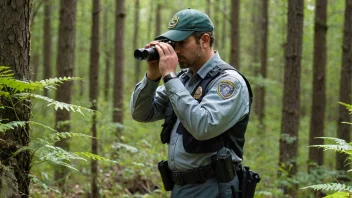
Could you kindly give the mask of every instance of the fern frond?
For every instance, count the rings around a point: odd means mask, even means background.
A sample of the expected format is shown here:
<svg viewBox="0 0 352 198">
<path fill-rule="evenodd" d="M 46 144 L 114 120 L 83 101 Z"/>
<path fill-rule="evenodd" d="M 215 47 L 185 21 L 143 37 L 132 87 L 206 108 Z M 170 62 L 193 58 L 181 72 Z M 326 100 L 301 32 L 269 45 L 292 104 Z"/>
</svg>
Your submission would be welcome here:
<svg viewBox="0 0 352 198">
<path fill-rule="evenodd" d="M 12 93 L 18 93 L 26 91 L 27 92 L 32 92 L 36 90 L 42 89 L 42 85 L 38 83 L 34 82 L 30 82 L 22 81 L 16 79 L 10 78 L 0 78 L 0 85 L 10 88 Z"/>
<path fill-rule="evenodd" d="M 348 144 L 345 140 L 333 137 L 315 137 L 321 139 L 326 139 L 331 140 L 335 142 L 339 145 L 344 146 L 347 144 Z"/>
<path fill-rule="evenodd" d="M 333 191 L 337 191 L 352 192 L 352 186 L 348 186 L 344 184 L 336 183 L 330 183 L 328 184 L 321 184 L 313 185 L 302 188 L 302 189 L 306 189 L 308 188 L 316 190 Z"/>
<path fill-rule="evenodd" d="M 70 111 L 77 112 L 83 115 L 84 115 L 82 111 L 82 110 L 86 111 L 90 113 L 94 112 L 94 110 L 80 106 L 76 105 L 69 104 L 62 102 L 57 101 L 48 97 L 42 96 L 42 95 L 26 93 L 19 93 L 21 94 L 16 94 L 17 96 L 26 97 L 31 97 L 36 99 L 40 99 L 45 101 L 49 103 L 48 104 L 47 106 L 54 106 L 55 110 L 60 109 Z"/>
<path fill-rule="evenodd" d="M 94 137 L 84 134 L 80 133 L 64 132 L 58 132 L 54 134 L 50 134 L 47 138 L 44 138 L 52 143 L 54 143 L 61 140 L 62 139 L 73 137 L 85 137 L 94 138 Z"/>
<path fill-rule="evenodd" d="M 2 97 L 2 96 L 7 98 L 8 97 L 10 96 L 9 92 L 1 91 L 0 89 L 0 97 Z M 2 89 L 1 85 L 0 88 L 1 89 Z"/>
<path fill-rule="evenodd" d="M 76 154 L 83 157 L 90 159 L 95 160 L 106 162 L 118 163 L 117 161 L 111 160 L 95 154 L 88 152 L 75 152 L 75 154 Z"/>
<path fill-rule="evenodd" d="M 46 184 L 40 180 L 35 176 L 31 174 L 29 174 L 30 179 L 34 182 L 32 183 L 34 183 L 40 186 L 46 190 L 47 191 L 52 191 L 56 193 L 61 195 L 60 191 L 57 190 L 50 187 Z"/>
<path fill-rule="evenodd" d="M 49 145 L 45 145 L 42 149 L 41 153 L 37 156 L 39 159 L 40 160 L 32 164 L 35 164 L 33 165 L 40 163 L 44 161 L 49 161 L 56 164 L 64 166 L 73 170 L 79 171 L 77 169 L 67 162 L 68 162 L 72 160 L 82 160 L 87 161 L 86 159 L 79 156 L 73 153 L 66 151 L 63 149 L 62 148 Z"/>
<path fill-rule="evenodd" d="M 342 103 L 344 102 L 339 102 L 339 104 L 340 104 L 346 107 L 346 108 L 350 113 L 351 115 L 352 113 L 352 104 Z"/>
<path fill-rule="evenodd" d="M 0 78 L 13 78 L 14 76 L 14 75 L 10 67 L 8 66 L 0 66 Z"/>
<path fill-rule="evenodd" d="M 352 146 L 348 144 L 344 145 L 313 145 L 309 147 L 323 148 L 325 150 L 323 151 L 329 150 L 333 150 L 338 152 L 343 153 L 349 154 L 350 151 L 352 151 Z"/>
<path fill-rule="evenodd" d="M 51 78 L 39 81 L 40 84 L 44 87 L 49 89 L 54 88 L 58 85 L 61 84 L 66 81 L 81 80 L 82 80 L 82 78 L 76 77 L 61 77 L 57 78 L 58 77 L 54 78 Z"/>
<path fill-rule="evenodd" d="M 24 121 L 11 121 L 13 122 L 6 123 L 0 123 L 0 133 L 2 133 L 8 130 L 15 129 L 17 127 L 22 127 L 27 123 Z M 0 121 L 1 122 L 1 119 Z"/>
</svg>

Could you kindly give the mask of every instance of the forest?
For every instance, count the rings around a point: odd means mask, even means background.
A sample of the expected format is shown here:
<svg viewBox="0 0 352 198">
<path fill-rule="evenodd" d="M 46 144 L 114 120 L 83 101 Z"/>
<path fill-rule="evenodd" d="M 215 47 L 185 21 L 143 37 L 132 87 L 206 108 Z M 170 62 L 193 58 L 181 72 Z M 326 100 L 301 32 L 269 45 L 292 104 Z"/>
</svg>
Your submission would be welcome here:
<svg viewBox="0 0 352 198">
<path fill-rule="evenodd" d="M 131 96 L 137 83 L 141 81 L 147 72 L 147 61 L 137 61 L 133 55 L 134 50 L 143 47 L 167 30 L 169 21 L 178 11 L 188 8 L 196 9 L 207 14 L 214 24 L 214 48 L 224 60 L 245 75 L 252 87 L 253 97 L 249 121 L 245 137 L 243 164 L 259 174 L 261 179 L 257 185 L 254 197 L 272 198 L 281 197 L 352 197 L 352 142 L 351 138 L 352 112 L 352 0 L 169 0 L 0 0 L 0 197 L 92 197 L 170 197 L 170 191 L 165 191 L 157 166 L 158 162 L 168 158 L 168 146 L 161 143 L 160 136 L 163 120 L 149 123 L 140 123 L 132 119 L 130 108 Z"/>
</svg>

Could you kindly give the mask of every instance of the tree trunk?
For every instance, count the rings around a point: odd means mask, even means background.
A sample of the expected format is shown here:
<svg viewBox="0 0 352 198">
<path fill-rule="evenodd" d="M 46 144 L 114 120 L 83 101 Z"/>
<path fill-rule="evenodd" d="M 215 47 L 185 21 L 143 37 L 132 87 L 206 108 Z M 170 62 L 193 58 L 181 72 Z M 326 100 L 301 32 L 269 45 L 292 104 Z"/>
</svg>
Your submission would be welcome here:
<svg viewBox="0 0 352 198">
<path fill-rule="evenodd" d="M 51 29 L 51 4 L 52 2 L 48 0 L 45 0 L 44 11 L 44 46 L 43 50 L 44 58 L 44 64 L 43 62 L 44 68 L 44 79 L 48 79 L 52 77 L 51 74 L 51 60 L 52 52 L 51 48 L 52 44 L 51 38 L 52 40 Z M 48 96 L 48 90 L 46 89 L 44 89 L 44 96 Z"/>
<path fill-rule="evenodd" d="M 76 10 L 76 0 L 60 0 L 60 17 L 58 49 L 57 64 L 57 75 L 60 77 L 68 76 L 72 76 L 73 72 L 74 59 L 75 39 Z M 66 132 L 70 130 L 70 111 L 58 109 L 56 112 L 56 116 L 55 127 L 57 131 L 62 132 Z M 56 100 L 62 102 L 71 104 L 72 86 L 72 82 L 66 82 L 57 88 L 56 95 Z M 55 171 L 55 179 L 58 183 L 58 185 L 62 191 L 65 191 L 64 186 L 67 170 L 66 168 L 59 166 Z M 70 149 L 69 148 L 69 142 L 65 139 L 54 144 L 66 150 Z"/>
<path fill-rule="evenodd" d="M 0 65 L 10 66 L 16 79 L 25 81 L 29 81 L 30 71 L 30 20 L 32 9 L 32 0 L 14 1 L 6 1 L 0 1 Z M 29 189 L 30 179 L 28 175 L 30 169 L 31 157 L 29 151 L 24 151 L 13 157 L 12 154 L 18 149 L 29 144 L 29 125 L 27 124 L 23 127 L 18 127 L 0 134 L 0 197 L 7 197 L 11 198 L 24 197 L 29 197 Z M 11 101 L 16 104 L 13 106 L 11 102 L 1 96 L 0 101 L 1 106 L 10 108 L 0 108 L 0 118 L 1 122 L 21 121 L 29 121 L 31 116 L 31 104 L 29 100 L 15 101 Z"/>
<path fill-rule="evenodd" d="M 90 78 L 89 84 L 90 86 L 90 91 L 89 96 L 91 104 L 91 109 L 97 111 L 98 98 L 99 92 L 98 87 L 99 87 L 98 83 L 99 71 L 98 64 L 99 66 L 99 57 L 100 53 L 99 46 L 99 31 L 100 25 L 99 21 L 101 9 L 100 4 L 100 0 L 93 0 L 92 25 L 92 30 L 90 56 L 90 72 L 89 70 Z M 98 178 L 98 164 L 97 160 L 91 160 L 91 178 L 92 176 L 91 185 L 91 198 L 99 198 L 99 190 L 97 182 Z M 93 154 L 98 154 L 98 150 L 97 127 L 97 121 L 96 116 L 97 112 L 94 112 L 92 116 L 92 126 L 91 130 L 92 134 L 92 140 L 91 149 Z"/>
<path fill-rule="evenodd" d="M 222 25 L 222 31 L 221 39 L 220 44 L 221 42 L 221 48 L 223 52 L 221 55 L 222 55 L 222 59 L 225 60 L 227 59 L 226 43 L 227 31 L 227 25 L 228 21 L 227 14 L 227 0 L 223 0 L 223 13 L 222 18 L 223 16 Z"/>
<path fill-rule="evenodd" d="M 284 84 L 282 115 L 280 146 L 280 154 L 279 165 L 287 172 L 289 178 L 296 174 L 297 170 L 296 164 L 298 141 L 299 118 L 300 96 L 300 78 L 301 64 L 302 46 L 303 24 L 303 9 L 304 5 L 303 0 L 288 0 L 288 7 L 287 38 L 287 44 L 285 52 L 285 61 Z M 284 193 L 293 196 L 291 197 L 296 197 L 297 186 L 294 183 L 292 188 L 284 187 Z"/>
<path fill-rule="evenodd" d="M 351 94 L 352 64 L 352 0 L 346 0 L 345 2 L 346 6 L 345 11 L 344 27 L 344 31 L 342 47 L 343 54 L 342 55 L 342 65 L 340 81 L 340 88 L 339 101 L 345 103 L 350 104 L 352 103 Z M 340 105 L 339 108 L 339 113 L 337 127 L 337 138 L 343 139 L 347 142 L 351 142 L 351 125 L 340 123 L 343 122 L 351 122 L 351 118 L 348 111 L 344 106 Z M 338 153 L 336 157 L 336 170 L 348 170 L 350 166 L 346 164 L 346 158 L 349 156 L 342 154 Z"/>
<path fill-rule="evenodd" d="M 261 6 L 260 35 L 260 68 L 259 73 L 261 77 L 265 80 L 267 76 L 267 51 L 268 29 L 268 0 L 262 0 L 261 2 Z M 261 85 L 263 86 L 259 86 L 256 90 L 256 114 L 258 117 L 259 124 L 262 131 L 265 131 L 264 121 L 265 107 L 265 86 Z"/>
<path fill-rule="evenodd" d="M 116 123 L 123 124 L 123 98 L 124 94 L 123 90 L 124 86 L 123 82 L 124 70 L 124 53 L 123 55 L 124 49 L 124 26 L 126 14 L 125 11 L 125 0 L 117 0 L 116 3 L 116 15 L 115 38 L 115 66 L 114 93 L 113 100 L 114 106 L 113 104 L 114 109 L 113 114 L 113 122 Z M 122 131 L 121 127 L 118 127 L 116 135 L 120 141 Z"/>
<path fill-rule="evenodd" d="M 156 26 L 155 25 L 156 30 L 155 35 L 158 36 L 161 34 L 161 10 L 162 8 L 161 3 L 158 2 L 157 4 L 156 11 L 156 17 L 155 21 L 156 20 L 155 24 Z"/>
<path fill-rule="evenodd" d="M 134 29 L 133 44 L 133 49 L 135 49 L 139 48 L 138 44 L 139 32 L 139 14 L 140 0 L 135 0 L 135 8 L 134 25 Z M 136 84 L 138 82 L 140 78 L 141 68 L 140 68 L 141 66 L 140 61 L 135 60 L 135 80 Z"/>
<path fill-rule="evenodd" d="M 105 66 L 106 64 L 105 72 L 104 91 L 104 95 L 105 101 L 108 101 L 110 85 L 110 71 L 111 66 L 110 57 L 111 59 L 110 53 L 110 49 L 108 33 L 108 12 L 107 5 L 103 12 L 104 13 L 103 17 L 103 36 L 104 42 Z"/>
<path fill-rule="evenodd" d="M 252 24 L 252 39 L 254 43 L 251 48 L 251 59 L 250 70 L 254 72 L 254 76 L 259 77 L 261 76 L 260 69 L 260 57 L 261 41 L 260 36 L 261 38 L 261 20 L 260 11 L 261 13 L 260 6 L 261 1 L 253 1 L 251 5 L 252 19 L 251 18 Z M 253 103 L 254 103 L 253 107 L 255 115 L 256 116 L 258 117 L 258 111 L 260 108 L 259 100 L 260 101 L 259 89 L 261 85 L 256 85 L 255 88 L 254 92 L 255 94 Z M 259 126 L 258 125 L 257 129 L 259 133 L 258 134 L 262 135 L 263 129 Z"/>
<path fill-rule="evenodd" d="M 216 38 L 218 38 L 222 37 L 220 35 L 221 26 L 220 25 L 220 14 L 222 14 L 222 12 L 220 6 L 212 6 L 213 8 L 212 12 L 215 13 L 212 16 L 214 25 L 216 28 L 214 30 L 214 34 Z M 220 38 L 219 41 L 215 42 L 214 42 L 213 46 L 215 50 L 216 48 L 220 53 L 220 55 L 223 54 L 223 50 L 221 48 L 220 43 L 221 45 Z"/>
<path fill-rule="evenodd" d="M 240 44 L 240 40 L 239 33 L 240 33 L 239 28 L 240 4 L 240 0 L 232 0 L 231 7 L 231 32 L 230 39 L 231 37 L 230 54 L 230 64 L 236 68 L 238 70 L 240 70 L 240 59 L 239 61 L 240 56 L 240 52 L 239 48 Z"/>
<path fill-rule="evenodd" d="M 327 26 L 326 22 L 327 18 L 327 0 L 316 0 L 315 19 L 314 40 L 314 44 L 313 83 L 312 106 L 310 126 L 310 130 L 309 145 L 320 145 L 324 144 L 324 140 L 315 138 L 324 136 L 325 105 L 325 98 L 326 60 L 326 38 Z M 316 163 L 318 165 L 323 165 L 324 153 L 322 149 L 318 149 L 313 147 L 309 147 L 309 161 Z M 309 165 L 309 170 L 311 167 Z"/>
</svg>

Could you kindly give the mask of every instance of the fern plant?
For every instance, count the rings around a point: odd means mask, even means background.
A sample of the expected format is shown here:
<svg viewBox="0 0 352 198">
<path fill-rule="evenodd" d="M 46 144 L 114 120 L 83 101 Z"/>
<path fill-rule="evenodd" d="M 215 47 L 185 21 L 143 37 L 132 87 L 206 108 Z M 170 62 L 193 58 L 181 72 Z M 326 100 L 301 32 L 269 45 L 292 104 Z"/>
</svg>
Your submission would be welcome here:
<svg viewBox="0 0 352 198">
<path fill-rule="evenodd" d="M 32 159 L 31 166 L 32 167 L 38 164 L 50 162 L 56 164 L 78 171 L 75 167 L 71 164 L 72 160 L 82 160 L 86 161 L 90 159 L 99 161 L 117 163 L 117 162 L 86 151 L 78 152 L 73 152 L 67 151 L 59 147 L 54 146 L 54 143 L 66 138 L 77 137 L 93 138 L 91 136 L 81 133 L 63 132 L 59 132 L 46 125 L 32 121 L 20 121 L 22 120 L 7 122 L 7 123 L 0 119 L 0 133 L 4 133 L 9 130 L 13 129 L 17 127 L 22 127 L 28 124 L 40 126 L 53 132 L 53 134 L 32 140 L 29 145 L 20 148 L 13 154 L 12 158 L 24 151 L 29 151 Z M 13 108 L 16 104 L 11 101 L 33 100 L 37 99 L 45 101 L 48 106 L 52 106 L 55 110 L 59 109 L 63 109 L 68 111 L 77 112 L 83 115 L 83 112 L 93 112 L 93 110 L 80 106 L 57 101 L 48 97 L 36 93 L 44 89 L 54 89 L 65 81 L 79 80 L 81 78 L 72 77 L 54 78 L 32 82 L 26 82 L 15 79 L 13 73 L 9 67 L 5 66 L 0 66 L 0 97 L 8 100 L 14 106 L 3 106 L 0 102 L 0 108 Z M 60 192 L 54 189 L 49 187 L 44 183 L 39 180 L 36 176 L 30 175 L 31 180 L 35 183 L 43 187 L 44 189 L 53 191 L 60 194 Z"/>
<path fill-rule="evenodd" d="M 337 183 L 331 183 L 327 184 L 321 184 L 313 185 L 302 188 L 303 189 L 311 189 L 319 191 L 332 191 L 336 193 L 326 196 L 328 198 L 352 197 L 352 186 L 349 186 L 345 184 Z M 352 142 L 348 143 L 345 140 L 337 138 L 331 137 L 317 137 L 323 139 L 331 140 L 335 142 L 335 144 L 323 145 L 313 145 L 310 147 L 315 147 L 324 149 L 324 151 L 327 150 L 332 150 L 336 152 L 347 154 L 347 164 L 352 164 Z M 351 115 L 352 111 L 352 105 L 340 102 L 340 104 L 345 106 L 350 113 Z M 352 124 L 352 123 L 346 122 L 342 122 L 345 124 Z M 352 169 L 350 169 L 346 172 L 352 172 Z"/>
</svg>

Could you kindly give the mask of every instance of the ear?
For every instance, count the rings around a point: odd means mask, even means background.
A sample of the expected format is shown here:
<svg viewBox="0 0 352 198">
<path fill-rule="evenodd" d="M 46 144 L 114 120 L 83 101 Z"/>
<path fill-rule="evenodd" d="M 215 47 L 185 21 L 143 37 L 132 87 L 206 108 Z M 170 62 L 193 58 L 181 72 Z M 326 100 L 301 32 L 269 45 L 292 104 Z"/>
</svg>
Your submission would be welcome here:
<svg viewBox="0 0 352 198">
<path fill-rule="evenodd" d="M 204 49 L 205 48 L 210 46 L 210 38 L 209 34 L 205 33 L 206 34 L 203 34 L 200 40 L 201 47 Z"/>
</svg>

